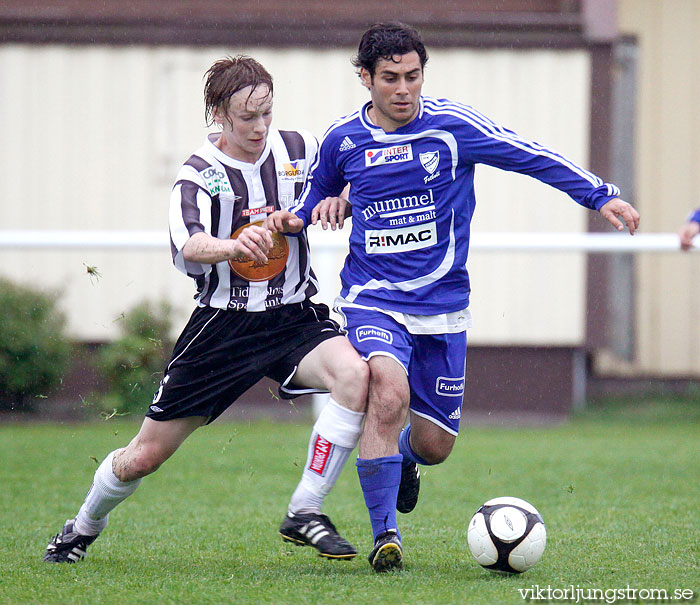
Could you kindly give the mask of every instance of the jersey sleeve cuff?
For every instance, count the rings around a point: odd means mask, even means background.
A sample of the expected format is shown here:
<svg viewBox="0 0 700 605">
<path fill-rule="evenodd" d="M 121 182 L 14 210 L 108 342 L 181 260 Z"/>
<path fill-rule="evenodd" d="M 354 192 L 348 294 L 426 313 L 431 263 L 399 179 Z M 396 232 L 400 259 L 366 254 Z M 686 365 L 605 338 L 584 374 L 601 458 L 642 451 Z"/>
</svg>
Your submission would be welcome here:
<svg viewBox="0 0 700 605">
<path fill-rule="evenodd" d="M 603 185 L 598 187 L 589 194 L 587 198 L 592 201 L 592 208 L 598 211 L 608 202 L 613 199 L 620 197 L 620 191 L 617 186 L 609 183 L 604 183 Z"/>
<path fill-rule="evenodd" d="M 607 196 L 602 196 L 596 199 L 594 203 L 594 208 L 598 211 L 609 201 L 618 197 L 618 195 L 609 195 Z"/>
</svg>

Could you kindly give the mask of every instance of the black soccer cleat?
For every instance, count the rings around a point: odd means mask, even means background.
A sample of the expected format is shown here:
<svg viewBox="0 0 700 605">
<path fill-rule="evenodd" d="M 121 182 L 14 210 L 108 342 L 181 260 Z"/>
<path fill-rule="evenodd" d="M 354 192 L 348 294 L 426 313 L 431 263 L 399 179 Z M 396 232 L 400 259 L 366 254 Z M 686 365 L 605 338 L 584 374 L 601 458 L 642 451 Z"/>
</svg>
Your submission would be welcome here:
<svg viewBox="0 0 700 605">
<path fill-rule="evenodd" d="M 420 489 L 420 470 L 415 462 L 402 463 L 402 469 L 401 480 L 398 493 L 396 507 L 399 512 L 404 514 L 409 513 L 414 509 L 417 503 Z"/>
<path fill-rule="evenodd" d="M 99 536 L 95 535 L 93 536 L 81 535 L 74 531 L 74 525 L 75 519 L 66 520 L 66 522 L 61 533 L 54 536 L 48 545 L 42 560 L 46 562 L 63 563 L 61 562 L 72 563 L 77 562 L 85 557 L 87 547 Z"/>
<path fill-rule="evenodd" d="M 397 571 L 403 569 L 402 554 L 402 547 L 400 539 L 395 530 L 389 530 L 378 535 L 375 541 L 374 547 L 368 557 L 369 562 L 373 569 L 377 572 Z"/>
<path fill-rule="evenodd" d="M 334 525 L 326 515 L 313 513 L 301 514 L 288 513 L 280 527 L 279 532 L 283 540 L 301 546 L 309 545 L 317 549 L 320 556 L 331 559 L 349 560 L 357 556 L 357 549 L 339 535 Z"/>
</svg>

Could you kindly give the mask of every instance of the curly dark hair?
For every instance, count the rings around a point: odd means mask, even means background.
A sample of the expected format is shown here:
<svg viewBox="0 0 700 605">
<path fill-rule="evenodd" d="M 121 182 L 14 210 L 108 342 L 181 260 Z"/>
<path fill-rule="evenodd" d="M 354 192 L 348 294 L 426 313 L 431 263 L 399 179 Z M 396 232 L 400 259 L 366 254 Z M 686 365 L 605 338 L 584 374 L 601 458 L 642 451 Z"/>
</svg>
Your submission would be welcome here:
<svg viewBox="0 0 700 605">
<path fill-rule="evenodd" d="M 207 125 L 211 125 L 213 120 L 213 114 L 216 109 L 221 109 L 225 115 L 228 111 L 228 107 L 231 97 L 240 90 L 248 86 L 252 87 L 251 93 L 259 85 L 266 85 L 271 96 L 273 92 L 273 82 L 272 77 L 266 69 L 256 60 L 246 55 L 237 55 L 233 57 L 226 57 L 213 64 L 205 74 L 206 81 L 204 86 L 205 118 Z"/>
<path fill-rule="evenodd" d="M 390 22 L 388 23 L 378 23 L 369 28 L 363 35 L 360 42 L 357 55 L 353 58 L 352 63 L 358 70 L 364 67 L 373 78 L 377 62 L 381 59 L 393 61 L 393 56 L 402 55 L 416 51 L 419 57 L 422 67 L 424 67 L 428 59 L 427 52 L 419 34 L 412 26 L 398 22 Z"/>
</svg>

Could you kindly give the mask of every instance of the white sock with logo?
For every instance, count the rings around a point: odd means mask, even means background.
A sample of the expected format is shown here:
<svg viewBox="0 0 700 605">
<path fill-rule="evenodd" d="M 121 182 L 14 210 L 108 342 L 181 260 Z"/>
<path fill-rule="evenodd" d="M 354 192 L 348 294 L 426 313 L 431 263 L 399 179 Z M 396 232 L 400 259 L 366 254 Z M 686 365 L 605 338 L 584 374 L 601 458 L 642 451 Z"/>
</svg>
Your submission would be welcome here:
<svg viewBox="0 0 700 605">
<path fill-rule="evenodd" d="M 138 479 L 130 482 L 122 482 L 117 478 L 112 469 L 113 458 L 116 450 L 108 455 L 95 472 L 93 483 L 76 517 L 74 530 L 83 535 L 97 535 L 107 526 L 109 512 L 135 491 L 142 479 Z"/>
<path fill-rule="evenodd" d="M 313 428 L 308 449 L 308 455 L 301 480 L 292 496 L 288 509 L 290 513 L 313 513 L 320 514 L 323 500 L 335 484 L 350 454 L 357 444 L 361 434 L 365 413 L 351 411 L 339 404 L 331 397 L 321 412 Z"/>
</svg>

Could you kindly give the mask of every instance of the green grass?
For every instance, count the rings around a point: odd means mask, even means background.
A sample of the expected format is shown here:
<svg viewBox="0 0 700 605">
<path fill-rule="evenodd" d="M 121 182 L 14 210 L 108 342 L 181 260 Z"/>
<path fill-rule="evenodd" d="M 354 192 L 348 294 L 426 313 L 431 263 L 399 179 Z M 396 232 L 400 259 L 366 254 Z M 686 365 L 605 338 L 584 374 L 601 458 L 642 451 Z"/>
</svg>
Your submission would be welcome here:
<svg viewBox="0 0 700 605">
<path fill-rule="evenodd" d="M 360 555 L 351 562 L 332 562 L 315 556 L 315 550 L 284 545 L 276 533 L 304 462 L 310 423 L 218 423 L 196 432 L 171 459 L 112 514 L 109 527 L 90 548 L 88 559 L 76 565 L 50 565 L 40 562 L 47 541 L 80 506 L 99 459 L 131 438 L 138 425 L 114 420 L 92 425 L 12 425 L 0 427 L 0 603 L 332 603 L 523 603 L 518 588 L 578 586 L 585 589 L 653 588 L 699 590 L 700 406 L 697 402 L 640 403 L 617 402 L 605 412 L 593 408 L 565 425 L 544 428 L 464 427 L 453 454 L 445 464 L 423 470 L 421 501 L 414 512 L 399 519 L 404 538 L 405 570 L 398 574 L 374 575 L 365 558 L 372 544 L 369 523 L 354 469 L 350 463 L 324 507 L 346 537 L 359 547 Z M 473 561 L 465 543 L 469 517 L 486 499 L 504 495 L 521 496 L 541 511 L 548 529 L 548 546 L 540 563 L 521 576 L 500 576 L 485 571 Z"/>
</svg>

